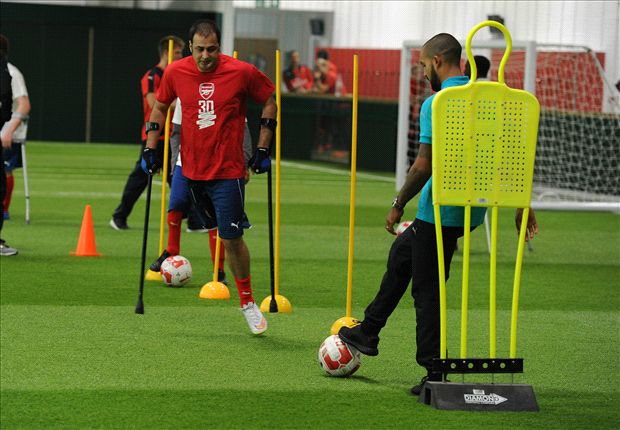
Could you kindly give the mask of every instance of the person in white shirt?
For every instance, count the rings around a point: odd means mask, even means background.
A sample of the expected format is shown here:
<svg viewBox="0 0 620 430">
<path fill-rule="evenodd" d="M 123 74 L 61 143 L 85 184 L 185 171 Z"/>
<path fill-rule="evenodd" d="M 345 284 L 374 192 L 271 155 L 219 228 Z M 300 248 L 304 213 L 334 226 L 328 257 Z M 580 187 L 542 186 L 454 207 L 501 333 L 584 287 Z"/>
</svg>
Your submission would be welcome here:
<svg viewBox="0 0 620 430">
<path fill-rule="evenodd" d="M 3 150 L 3 160 L 5 168 L 6 182 L 6 192 L 3 201 L 3 219 L 9 219 L 9 208 L 14 186 L 13 170 L 22 166 L 22 150 L 21 145 L 25 144 L 27 132 L 27 124 L 31 107 L 26 85 L 23 75 L 18 68 L 9 62 L 8 69 L 11 79 L 12 98 L 11 119 L 4 124 L 0 132 L 0 137 L 2 141 Z M 3 55 L 8 58 L 8 50 L 9 46 L 7 37 L 2 36 L 3 40 L 0 44 L 0 49 Z"/>
<path fill-rule="evenodd" d="M 21 156 L 19 139 L 25 140 L 26 132 L 26 124 L 29 117 L 30 104 L 23 76 L 17 68 L 8 62 L 9 43 L 8 39 L 0 33 L 0 70 L 1 76 L 0 81 L 1 93 L 0 110 L 1 108 L 0 133 L 0 200 L 10 202 L 14 181 L 12 174 L 13 166 L 21 163 L 21 158 L 13 159 L 12 153 L 17 153 L 17 157 Z M 13 256 L 18 254 L 17 250 L 9 246 L 4 240 L 0 238 L 0 256 Z M 3 215 L 0 219 L 0 233 L 3 227 L 4 217 L 4 205 L 3 208 Z M 17 150 L 13 150 L 13 143 L 17 139 Z M 5 170 L 5 162 L 11 163 Z"/>
</svg>

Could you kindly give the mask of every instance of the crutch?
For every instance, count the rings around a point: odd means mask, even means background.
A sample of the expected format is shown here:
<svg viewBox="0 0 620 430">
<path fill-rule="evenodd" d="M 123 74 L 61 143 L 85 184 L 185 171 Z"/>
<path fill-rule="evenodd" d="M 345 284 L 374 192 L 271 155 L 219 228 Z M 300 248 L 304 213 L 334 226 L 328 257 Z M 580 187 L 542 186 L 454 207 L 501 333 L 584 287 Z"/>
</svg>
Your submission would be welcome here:
<svg viewBox="0 0 620 430">
<path fill-rule="evenodd" d="M 25 141 L 20 144 L 21 148 L 21 152 L 23 173 L 24 191 L 25 199 L 25 223 L 30 225 L 30 200 L 28 180 L 27 165 L 26 154 Z"/>
</svg>

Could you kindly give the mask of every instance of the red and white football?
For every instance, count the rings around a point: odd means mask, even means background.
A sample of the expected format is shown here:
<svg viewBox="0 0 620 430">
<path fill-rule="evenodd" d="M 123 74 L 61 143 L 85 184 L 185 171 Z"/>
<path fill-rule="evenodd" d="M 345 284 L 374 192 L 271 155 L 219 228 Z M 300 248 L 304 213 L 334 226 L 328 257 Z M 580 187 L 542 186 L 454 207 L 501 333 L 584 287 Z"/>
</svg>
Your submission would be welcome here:
<svg viewBox="0 0 620 430">
<path fill-rule="evenodd" d="M 399 236 L 414 222 L 412 221 L 402 221 L 398 226 L 396 229 L 396 233 L 398 237 Z"/>
<path fill-rule="evenodd" d="M 192 278 L 192 268 L 190 262 L 184 257 L 180 255 L 175 255 L 167 258 L 161 265 L 160 272 L 163 280 L 166 285 L 173 287 L 180 287 L 186 284 Z"/>
<path fill-rule="evenodd" d="M 343 342 L 338 335 L 331 335 L 323 341 L 318 352 L 318 359 L 321 367 L 328 375 L 342 377 L 350 376 L 357 371 L 361 364 L 361 354 L 357 349 Z"/>
</svg>

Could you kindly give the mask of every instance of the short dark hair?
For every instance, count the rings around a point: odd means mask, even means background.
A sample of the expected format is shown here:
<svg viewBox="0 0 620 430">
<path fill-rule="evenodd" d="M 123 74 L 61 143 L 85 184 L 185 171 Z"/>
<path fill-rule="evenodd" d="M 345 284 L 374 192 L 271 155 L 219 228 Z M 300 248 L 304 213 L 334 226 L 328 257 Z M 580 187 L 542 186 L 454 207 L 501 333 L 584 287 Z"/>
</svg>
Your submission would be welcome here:
<svg viewBox="0 0 620 430">
<path fill-rule="evenodd" d="M 451 65 L 458 66 L 460 69 L 460 65 L 462 46 L 455 37 L 447 33 L 441 33 L 434 36 L 423 45 L 423 48 L 430 57 L 437 55 L 441 55 L 445 61 Z"/>
<path fill-rule="evenodd" d="M 218 44 L 221 43 L 221 32 L 217 24 L 213 20 L 207 19 L 199 19 L 193 23 L 189 30 L 189 41 L 191 42 L 195 34 L 197 33 L 205 37 L 209 36 L 210 34 L 215 33 L 217 38 Z"/>
<path fill-rule="evenodd" d="M 327 60 L 329 60 L 329 55 L 327 51 L 323 49 L 322 49 L 317 52 L 317 58 L 321 58 Z"/>
<path fill-rule="evenodd" d="M 484 56 L 479 55 L 475 55 L 474 60 L 476 65 L 477 73 L 477 78 L 487 78 L 488 73 L 490 68 L 490 61 Z M 469 61 L 465 64 L 464 75 L 470 77 L 471 73 Z"/>
<path fill-rule="evenodd" d="M 2 34 L 0 34 L 0 56 L 5 57 L 7 57 L 9 52 L 9 41 L 7 37 Z"/>
<path fill-rule="evenodd" d="M 179 47 L 183 49 L 185 45 L 185 42 L 179 37 L 174 35 L 171 35 L 161 38 L 158 44 L 158 50 L 160 57 L 162 56 L 165 51 L 167 51 L 169 44 L 169 40 L 172 39 L 173 41 L 173 46 L 175 47 Z"/>
</svg>

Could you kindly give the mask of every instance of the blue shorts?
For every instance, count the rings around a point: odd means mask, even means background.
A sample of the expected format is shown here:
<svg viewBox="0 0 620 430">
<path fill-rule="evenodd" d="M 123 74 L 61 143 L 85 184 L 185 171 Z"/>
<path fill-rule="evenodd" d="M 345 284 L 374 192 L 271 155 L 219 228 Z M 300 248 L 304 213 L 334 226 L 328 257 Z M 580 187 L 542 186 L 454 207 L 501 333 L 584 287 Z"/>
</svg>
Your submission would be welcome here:
<svg viewBox="0 0 620 430">
<path fill-rule="evenodd" d="M 219 236 L 223 239 L 235 239 L 243 236 L 243 229 L 250 228 L 251 226 L 244 211 L 244 202 L 245 182 L 243 178 L 238 179 L 227 179 L 204 181 L 187 180 L 189 187 L 191 197 L 204 224 L 208 218 L 216 218 Z"/>
<path fill-rule="evenodd" d="M 6 173 L 11 173 L 14 169 L 23 167 L 23 164 L 21 148 L 22 143 L 17 143 L 13 142 L 10 149 L 4 148 L 3 153 L 3 161 L 5 168 Z"/>
<path fill-rule="evenodd" d="M 193 204 L 190 193 L 187 178 L 183 176 L 182 166 L 175 165 L 171 183 L 170 198 L 168 206 L 168 211 L 181 211 L 186 217 L 193 209 Z M 199 216 L 202 227 L 209 229 L 217 228 L 217 223 L 215 217 L 210 215 L 215 213 L 211 201 L 205 203 L 209 209 L 208 215 L 204 210 Z"/>
</svg>

